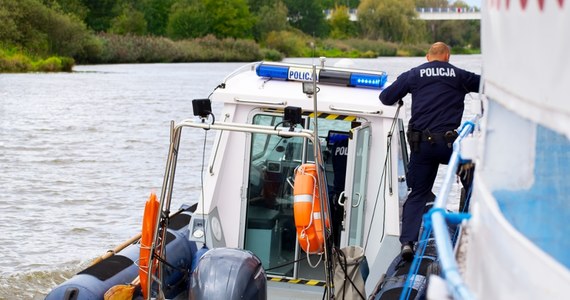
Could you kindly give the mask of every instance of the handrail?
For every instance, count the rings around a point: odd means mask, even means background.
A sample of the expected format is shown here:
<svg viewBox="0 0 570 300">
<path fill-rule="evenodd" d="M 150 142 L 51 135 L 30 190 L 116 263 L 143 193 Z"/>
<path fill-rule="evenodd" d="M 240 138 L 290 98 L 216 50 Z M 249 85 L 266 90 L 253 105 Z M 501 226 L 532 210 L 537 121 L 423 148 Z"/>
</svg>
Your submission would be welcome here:
<svg viewBox="0 0 570 300">
<path fill-rule="evenodd" d="M 453 145 L 453 149 L 443 183 L 434 202 L 433 206 L 428 213 L 424 215 L 424 227 L 418 248 L 419 254 L 416 253 L 408 274 L 408 278 L 400 296 L 400 300 L 409 299 L 411 293 L 411 289 L 419 268 L 421 258 L 424 255 L 428 240 L 433 230 L 439 259 L 442 272 L 449 290 L 453 293 L 453 299 L 471 300 L 475 298 L 471 291 L 465 285 L 458 270 L 457 264 L 454 257 L 453 246 L 448 231 L 448 223 L 455 224 L 459 224 L 464 220 L 470 218 L 470 214 L 462 213 L 448 213 L 446 209 L 447 199 L 453 183 L 456 170 L 462 160 L 460 156 L 461 141 L 474 130 L 476 121 L 478 116 L 472 121 L 465 122 L 459 130 L 459 134 Z"/>
<path fill-rule="evenodd" d="M 455 173 L 461 160 L 460 153 L 461 141 L 468 135 L 473 132 L 475 125 L 474 121 L 468 121 L 463 124 L 459 132 L 459 135 L 453 144 L 453 150 L 443 184 L 436 198 L 431 214 L 431 218 L 435 240 L 438 251 L 442 271 L 449 289 L 453 292 L 454 298 L 465 299 L 476 299 L 471 291 L 467 288 L 460 275 L 454 256 L 453 246 L 448 231 L 448 226 L 446 220 L 450 218 L 445 210 L 449 193 L 454 179 Z"/>
<path fill-rule="evenodd" d="M 259 100 L 245 99 L 237 97 L 235 97 L 234 100 L 236 102 L 253 104 L 257 104 L 274 105 L 278 105 L 282 106 L 287 105 L 287 101 L 282 101 L 278 100 L 272 101 L 274 100 Z"/>
<path fill-rule="evenodd" d="M 384 112 L 381 110 L 367 110 L 369 111 L 364 110 L 360 110 L 351 108 L 337 107 L 333 105 L 330 105 L 329 108 L 334 111 L 342 111 L 352 113 L 364 114 L 375 115 L 380 115 Z"/>
<path fill-rule="evenodd" d="M 281 127 L 275 127 L 259 125 L 227 122 L 218 122 L 214 124 L 197 122 L 188 118 L 187 120 L 182 121 L 175 125 L 175 129 L 186 127 L 201 128 L 207 130 L 213 129 L 216 130 L 232 131 L 248 133 L 253 133 L 274 134 L 283 137 L 301 137 L 306 138 L 313 142 L 317 140 L 313 135 L 312 131 L 303 129 L 299 130 L 290 131 L 289 128 Z"/>
<path fill-rule="evenodd" d="M 481 10 L 475 7 L 464 8 L 450 7 L 417 7 L 415 12 L 422 13 L 473 13 L 480 12 Z"/>
<path fill-rule="evenodd" d="M 151 300 L 153 281 L 157 282 L 159 291 L 163 290 L 162 287 L 163 270 L 162 266 L 165 253 L 160 249 L 166 245 L 159 241 L 166 241 L 166 230 L 160 230 L 160 228 L 169 226 L 167 222 L 161 222 L 161 218 L 167 216 L 170 210 L 173 187 L 182 130 L 185 127 L 201 128 L 207 130 L 213 129 L 218 130 L 252 133 L 274 134 L 284 137 L 303 137 L 320 146 L 318 136 L 314 136 L 312 131 L 302 129 L 291 131 L 287 128 L 281 128 L 249 124 L 243 124 L 227 122 L 220 122 L 213 124 L 202 122 L 194 122 L 194 120 L 188 119 L 176 124 L 171 120 L 170 137 L 170 144 L 159 203 L 160 211 L 155 222 L 153 241 L 150 246 L 151 262 L 148 267 L 147 276 L 148 285 L 147 288 L 147 300 Z M 152 263 L 156 254 L 160 257 L 157 264 Z M 153 274 L 158 270 L 156 276 Z"/>
<path fill-rule="evenodd" d="M 243 72 L 246 68 L 249 68 L 254 69 L 256 65 L 260 64 L 262 62 L 258 61 L 255 61 L 257 62 L 253 62 L 246 64 L 235 70 L 231 73 L 226 76 L 223 80 L 223 84 L 224 84 L 231 78 L 238 74 Z"/>
<path fill-rule="evenodd" d="M 223 132 L 221 129 L 220 134 L 220 138 L 217 139 L 217 142 L 214 148 L 214 151 L 212 155 L 212 160 L 210 164 L 208 169 L 210 175 L 214 175 L 214 165 L 216 161 L 217 155 L 218 150 L 222 140 L 221 135 Z M 227 121 L 230 115 L 226 113 L 225 116 L 224 120 L 223 122 Z"/>
</svg>

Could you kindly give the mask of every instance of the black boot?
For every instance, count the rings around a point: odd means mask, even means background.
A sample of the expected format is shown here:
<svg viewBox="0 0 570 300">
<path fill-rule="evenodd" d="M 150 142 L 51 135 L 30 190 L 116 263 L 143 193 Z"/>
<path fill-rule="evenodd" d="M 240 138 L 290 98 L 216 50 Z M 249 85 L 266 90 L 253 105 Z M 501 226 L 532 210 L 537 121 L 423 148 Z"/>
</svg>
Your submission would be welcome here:
<svg viewBox="0 0 570 300">
<path fill-rule="evenodd" d="M 407 244 L 402 245 L 401 250 L 401 254 L 402 260 L 409 262 L 410 262 L 413 260 L 414 254 L 413 248 L 413 244 L 409 243 L 405 243 Z"/>
</svg>

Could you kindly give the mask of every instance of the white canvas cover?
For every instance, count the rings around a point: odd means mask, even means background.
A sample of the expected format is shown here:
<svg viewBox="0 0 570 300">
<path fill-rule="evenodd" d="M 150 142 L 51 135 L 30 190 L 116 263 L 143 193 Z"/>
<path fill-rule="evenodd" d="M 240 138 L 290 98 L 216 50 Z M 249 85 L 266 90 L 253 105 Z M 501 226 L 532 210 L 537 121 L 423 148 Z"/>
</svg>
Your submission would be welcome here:
<svg viewBox="0 0 570 300">
<path fill-rule="evenodd" d="M 515 110 L 524 117 L 557 131 L 570 136 L 570 0 L 483 0 L 482 21 L 483 74 L 485 79 L 485 92 L 488 97 L 499 102 L 511 110 Z"/>
<path fill-rule="evenodd" d="M 342 252 L 335 256 L 334 267 L 334 275 L 333 282 L 335 289 L 335 299 L 361 299 L 363 295 L 365 298 L 366 296 L 364 280 L 361 273 L 361 263 L 365 260 L 364 249 L 358 246 L 349 246 L 339 250 Z"/>
<path fill-rule="evenodd" d="M 511 223 L 505 216 L 506 209 L 496 200 L 510 192 L 519 196 L 542 188 L 553 193 L 559 190 L 544 184 L 545 178 L 537 179 L 537 162 L 542 164 L 539 169 L 552 165 L 539 158 L 548 151 L 536 145 L 541 136 L 538 124 L 570 137 L 570 99 L 567 91 L 570 87 L 570 0 L 488 0 L 483 2 L 482 19 L 482 40 L 484 91 L 489 101 L 482 125 L 484 129 L 479 151 L 471 206 L 470 211 L 472 215 L 467 228 L 468 241 L 465 246 L 464 280 L 476 299 L 567 299 L 570 292 L 570 274 L 567 267 L 546 253 L 533 240 L 539 234 L 526 235 Z M 553 202 L 546 202 L 540 197 L 519 197 L 519 204 L 532 209 L 532 205 L 547 205 Z M 536 225 L 537 230 L 544 228 L 544 224 L 530 215 L 522 215 L 525 221 Z M 561 231 L 568 227 L 561 223 Z"/>
</svg>

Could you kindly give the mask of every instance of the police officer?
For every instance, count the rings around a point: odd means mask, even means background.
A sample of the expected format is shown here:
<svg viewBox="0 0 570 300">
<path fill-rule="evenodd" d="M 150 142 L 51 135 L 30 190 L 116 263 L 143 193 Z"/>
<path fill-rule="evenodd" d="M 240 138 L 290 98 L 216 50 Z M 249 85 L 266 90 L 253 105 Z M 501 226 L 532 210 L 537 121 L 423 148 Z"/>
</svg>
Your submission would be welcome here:
<svg viewBox="0 0 570 300">
<path fill-rule="evenodd" d="M 437 174 L 439 164 L 448 164 L 452 151 L 451 145 L 457 136 L 455 129 L 459 128 L 464 108 L 464 98 L 467 93 L 478 91 L 481 76 L 456 67 L 449 63 L 450 53 L 449 47 L 444 42 L 436 42 L 430 48 L 426 56 L 428 62 L 403 73 L 389 86 L 381 92 L 380 97 L 381 102 L 386 105 L 394 105 L 410 92 L 412 96 L 411 111 L 412 115 L 408 125 L 408 139 L 411 151 L 407 177 L 408 185 L 411 191 L 403 207 L 402 218 L 402 229 L 400 239 L 402 246 L 401 258 L 409 262 L 413 257 L 413 245 L 418 239 L 419 232 L 426 203 L 433 198 L 432 188 Z"/>
</svg>

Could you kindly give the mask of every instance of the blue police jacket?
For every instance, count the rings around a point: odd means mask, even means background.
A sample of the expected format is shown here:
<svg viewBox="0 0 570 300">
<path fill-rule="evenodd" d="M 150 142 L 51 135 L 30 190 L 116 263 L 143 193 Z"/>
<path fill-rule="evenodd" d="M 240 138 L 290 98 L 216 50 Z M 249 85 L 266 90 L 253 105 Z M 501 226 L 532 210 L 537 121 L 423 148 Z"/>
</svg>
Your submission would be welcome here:
<svg viewBox="0 0 570 300">
<path fill-rule="evenodd" d="M 413 129 L 422 131 L 426 129 L 433 133 L 441 133 L 459 128 L 464 108 L 464 98 L 467 93 L 479 91 L 480 76 L 471 72 L 458 68 L 447 62 L 437 61 L 431 61 L 403 73 L 389 86 L 382 91 L 379 97 L 382 103 L 386 105 L 392 105 L 409 93 L 412 93 L 411 118 L 409 123 Z"/>
</svg>

